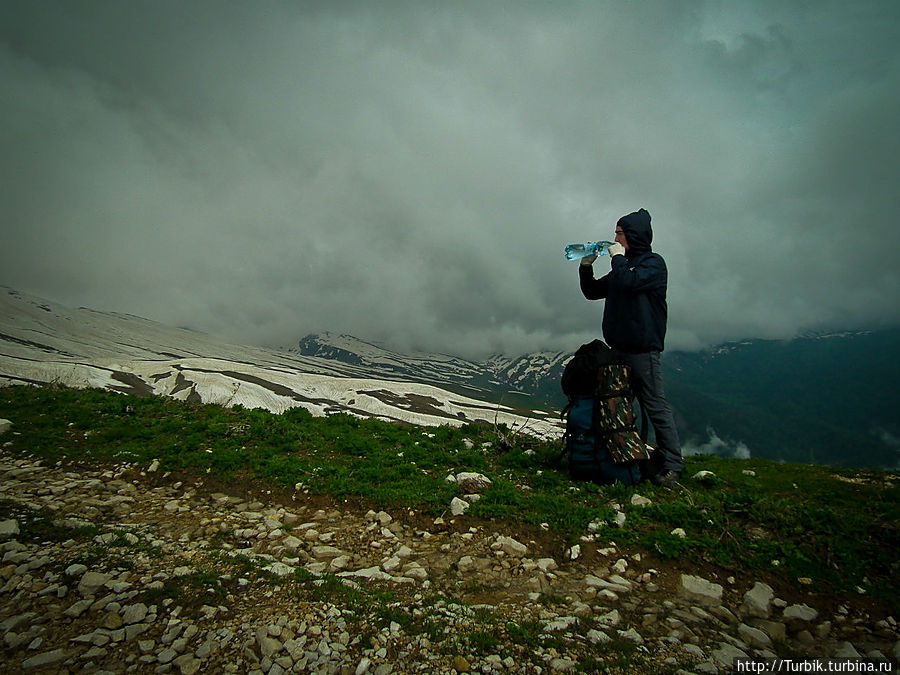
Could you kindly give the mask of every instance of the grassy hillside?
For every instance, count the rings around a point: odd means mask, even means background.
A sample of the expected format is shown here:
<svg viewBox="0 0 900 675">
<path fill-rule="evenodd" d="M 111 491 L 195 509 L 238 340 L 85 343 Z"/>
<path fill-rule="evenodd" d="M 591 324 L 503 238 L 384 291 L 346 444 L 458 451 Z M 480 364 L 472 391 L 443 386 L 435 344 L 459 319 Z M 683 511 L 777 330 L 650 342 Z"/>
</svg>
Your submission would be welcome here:
<svg viewBox="0 0 900 675">
<path fill-rule="evenodd" d="M 135 398 L 103 391 L 12 387 L 0 389 L 0 417 L 13 421 L 13 430 L 1 438 L 10 450 L 56 461 L 128 462 L 144 466 L 158 460 L 161 470 L 207 473 L 228 481 L 263 481 L 273 487 L 338 498 L 351 498 L 383 508 L 404 506 L 435 516 L 445 513 L 458 488 L 444 480 L 449 473 L 477 470 L 492 478 L 493 485 L 466 515 L 541 524 L 567 543 L 579 541 L 592 521 L 614 519 L 613 503 L 628 505 L 634 492 L 652 499 L 651 507 L 629 510 L 624 527 L 603 527 L 594 535 L 598 546 L 607 541 L 645 549 L 663 559 L 685 559 L 726 570 L 738 570 L 787 578 L 833 594 L 864 592 L 893 604 L 900 595 L 896 551 L 900 549 L 900 497 L 895 474 L 777 463 L 756 459 L 687 458 L 684 485 L 671 491 L 646 484 L 633 488 L 574 483 L 567 476 L 559 445 L 515 436 L 502 427 L 425 428 L 357 419 L 342 415 L 316 419 L 299 408 L 279 416 L 259 410 L 230 409 L 158 398 Z M 716 474 L 710 483 L 689 478 L 702 469 Z M 686 531 L 684 539 L 670 533 L 678 526 Z M 5 505 L 0 497 L 0 520 Z"/>
<path fill-rule="evenodd" d="M 754 456 L 796 462 L 822 463 L 837 466 L 898 466 L 898 451 L 884 440 L 885 435 L 900 436 L 896 413 L 900 400 L 900 364 L 894 356 L 900 348 L 900 331 L 892 330 L 830 338 L 813 338 L 788 341 L 754 341 L 713 352 L 667 354 L 664 363 L 667 391 L 679 418 L 682 435 L 704 438 L 708 426 L 714 428 L 724 439 L 747 444 Z"/>
</svg>

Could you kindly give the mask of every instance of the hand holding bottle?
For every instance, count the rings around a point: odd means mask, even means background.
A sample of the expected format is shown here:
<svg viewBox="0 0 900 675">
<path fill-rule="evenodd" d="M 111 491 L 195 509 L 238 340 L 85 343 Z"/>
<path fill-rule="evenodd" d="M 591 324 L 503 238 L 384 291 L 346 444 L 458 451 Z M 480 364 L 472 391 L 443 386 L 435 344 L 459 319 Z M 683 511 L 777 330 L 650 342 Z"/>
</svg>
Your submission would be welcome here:
<svg viewBox="0 0 900 675">
<path fill-rule="evenodd" d="M 605 255 L 609 247 L 613 245 L 613 242 L 607 241 L 600 241 L 598 242 L 590 242 L 586 243 L 570 244 L 565 247 L 565 257 L 569 260 L 581 259 L 582 261 L 587 257 L 591 258 L 590 262 L 584 264 L 590 264 L 595 260 L 597 256 Z"/>
</svg>

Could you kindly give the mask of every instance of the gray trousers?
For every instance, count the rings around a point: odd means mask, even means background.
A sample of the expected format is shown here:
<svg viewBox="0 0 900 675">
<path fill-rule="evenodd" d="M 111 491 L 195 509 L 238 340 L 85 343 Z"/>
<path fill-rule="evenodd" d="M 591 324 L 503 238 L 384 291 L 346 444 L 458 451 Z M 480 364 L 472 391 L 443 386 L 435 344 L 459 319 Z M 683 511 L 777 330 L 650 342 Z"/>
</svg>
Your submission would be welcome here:
<svg viewBox="0 0 900 675">
<path fill-rule="evenodd" d="M 660 366 L 660 354 L 657 350 L 643 353 L 632 354 L 619 352 L 622 361 L 631 367 L 631 385 L 642 409 L 647 415 L 655 432 L 656 447 L 660 451 L 662 463 L 661 470 L 681 471 L 683 467 L 681 449 L 672 411 L 665 397 Z"/>
</svg>

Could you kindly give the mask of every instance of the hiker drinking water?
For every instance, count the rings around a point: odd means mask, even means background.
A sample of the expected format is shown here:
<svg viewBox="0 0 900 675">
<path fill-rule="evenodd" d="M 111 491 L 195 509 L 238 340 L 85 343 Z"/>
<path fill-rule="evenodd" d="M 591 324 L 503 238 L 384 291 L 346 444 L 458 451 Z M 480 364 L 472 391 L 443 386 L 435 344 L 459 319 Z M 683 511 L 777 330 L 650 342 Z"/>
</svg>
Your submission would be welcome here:
<svg viewBox="0 0 900 675">
<path fill-rule="evenodd" d="M 597 252 L 582 259 L 579 269 L 580 288 L 588 300 L 605 299 L 602 323 L 603 336 L 610 347 L 618 352 L 622 362 L 630 367 L 632 387 L 640 405 L 653 425 L 658 451 L 651 480 L 656 485 L 671 486 L 680 478 L 683 466 L 680 445 L 671 408 L 665 397 L 660 371 L 660 353 L 664 348 L 667 317 L 667 269 L 663 258 L 651 250 L 652 233 L 650 213 L 643 208 L 618 219 L 615 230 L 615 241 L 608 249 L 612 271 L 599 279 L 595 279 L 592 265 L 598 256 Z"/>
</svg>

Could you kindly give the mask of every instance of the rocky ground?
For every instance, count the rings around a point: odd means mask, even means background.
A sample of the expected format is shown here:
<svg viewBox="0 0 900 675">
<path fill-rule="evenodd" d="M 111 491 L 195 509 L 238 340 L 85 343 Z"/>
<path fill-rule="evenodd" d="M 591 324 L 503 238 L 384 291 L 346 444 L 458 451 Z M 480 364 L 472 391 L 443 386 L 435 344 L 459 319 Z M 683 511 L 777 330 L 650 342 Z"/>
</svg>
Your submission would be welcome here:
<svg viewBox="0 0 900 675">
<path fill-rule="evenodd" d="M 839 601 L 769 579 L 721 577 L 718 571 L 659 562 L 646 554 L 584 543 L 574 551 L 544 530 L 446 515 L 436 520 L 410 511 L 376 512 L 358 504 L 323 501 L 301 493 L 276 493 L 243 481 L 221 486 L 206 476 L 168 476 L 154 467 L 52 464 L 0 451 L 0 658 L 5 672 L 64 673 L 343 673 L 432 673 L 677 672 L 712 673 L 729 670 L 736 656 L 898 656 L 898 623 L 862 598 Z M 619 509 L 641 508 L 641 498 Z"/>
</svg>

